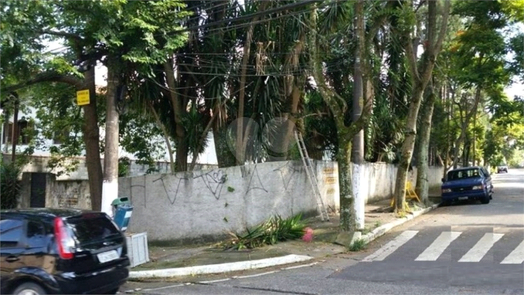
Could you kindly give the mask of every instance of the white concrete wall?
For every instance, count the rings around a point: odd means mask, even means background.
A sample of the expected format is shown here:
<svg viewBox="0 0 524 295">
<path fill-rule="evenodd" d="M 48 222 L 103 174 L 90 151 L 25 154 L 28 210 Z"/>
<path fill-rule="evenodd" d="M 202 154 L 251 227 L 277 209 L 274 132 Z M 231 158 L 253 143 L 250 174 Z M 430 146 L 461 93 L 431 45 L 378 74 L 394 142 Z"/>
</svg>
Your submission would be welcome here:
<svg viewBox="0 0 524 295">
<path fill-rule="evenodd" d="M 234 167 L 195 172 L 191 174 L 164 175 L 148 175 L 137 177 L 119 179 L 119 196 L 129 196 L 134 207 L 128 231 L 133 232 L 147 232 L 149 240 L 172 240 L 195 239 L 207 236 L 216 236 L 230 232 L 241 232 L 266 220 L 270 217 L 276 215 L 286 218 L 299 213 L 305 213 L 317 210 L 317 203 L 301 161 L 272 162 L 241 167 Z M 338 171 L 336 162 L 315 162 L 318 180 L 324 184 L 320 187 L 326 207 L 338 209 Z"/>
<path fill-rule="evenodd" d="M 396 184 L 397 166 L 393 164 L 379 163 L 366 163 L 360 165 L 360 184 L 358 187 L 359 191 L 364 197 L 366 203 L 389 198 L 394 194 Z M 439 190 L 443 173 L 444 167 L 429 167 L 428 178 L 429 187 L 431 191 Z M 417 170 L 414 166 L 413 170 L 408 171 L 408 181 L 411 181 L 414 187 L 416 186 Z"/>
<path fill-rule="evenodd" d="M 299 213 L 316 212 L 317 203 L 301 161 L 289 162 L 272 162 L 239 167 L 198 171 L 191 174 L 172 174 L 150 175 L 119 179 L 119 196 L 129 197 L 134 208 L 129 227 L 129 232 L 147 232 L 149 240 L 190 240 L 208 236 L 214 237 L 231 232 L 241 232 L 266 220 L 272 216 L 279 215 L 285 218 Z M 397 169 L 395 165 L 379 163 L 367 163 L 359 166 L 360 182 L 358 187 L 361 198 L 368 202 L 390 198 L 394 192 Z M 338 165 L 334 162 L 315 161 L 316 175 L 325 206 L 332 211 L 339 209 L 339 196 Z M 431 167 L 429 173 L 430 186 L 439 186 L 443 168 Z M 416 168 L 408 174 L 409 180 L 416 184 Z"/>
<path fill-rule="evenodd" d="M 394 193 L 397 169 L 395 165 L 383 163 L 365 163 L 360 165 L 360 182 L 358 186 L 360 193 L 365 200 L 365 203 L 372 201 L 388 198 Z"/>
<path fill-rule="evenodd" d="M 442 183 L 442 179 L 444 176 L 444 167 L 429 167 L 428 178 L 428 180 L 430 188 L 435 187 L 440 187 Z"/>
</svg>

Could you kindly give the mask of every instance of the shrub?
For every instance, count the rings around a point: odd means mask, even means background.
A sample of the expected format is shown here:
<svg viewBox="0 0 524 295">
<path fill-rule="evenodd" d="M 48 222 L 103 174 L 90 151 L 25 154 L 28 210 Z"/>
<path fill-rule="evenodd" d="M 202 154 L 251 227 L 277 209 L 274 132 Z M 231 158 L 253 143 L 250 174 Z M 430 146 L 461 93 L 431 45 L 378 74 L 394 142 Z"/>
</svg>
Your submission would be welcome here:
<svg viewBox="0 0 524 295">
<path fill-rule="evenodd" d="M 271 218 L 265 222 L 253 228 L 246 230 L 246 233 L 242 234 L 231 233 L 232 238 L 226 246 L 227 249 L 235 249 L 239 250 L 244 249 L 250 249 L 267 245 L 271 245 L 283 241 L 297 239 L 301 238 L 304 234 L 304 230 L 306 226 L 302 221 L 302 215 L 299 214 L 288 219 L 284 219 L 277 215 Z"/>
<path fill-rule="evenodd" d="M 356 252 L 362 250 L 366 248 L 366 241 L 362 239 L 357 239 L 349 246 L 349 250 L 353 252 Z"/>
<path fill-rule="evenodd" d="M 0 191 L 1 195 L 0 206 L 1 209 L 11 209 L 16 207 L 18 203 L 18 199 L 20 192 L 20 183 L 18 180 L 18 176 L 20 173 L 20 168 L 14 164 L 10 164 L 2 163 L 0 166 Z"/>
</svg>

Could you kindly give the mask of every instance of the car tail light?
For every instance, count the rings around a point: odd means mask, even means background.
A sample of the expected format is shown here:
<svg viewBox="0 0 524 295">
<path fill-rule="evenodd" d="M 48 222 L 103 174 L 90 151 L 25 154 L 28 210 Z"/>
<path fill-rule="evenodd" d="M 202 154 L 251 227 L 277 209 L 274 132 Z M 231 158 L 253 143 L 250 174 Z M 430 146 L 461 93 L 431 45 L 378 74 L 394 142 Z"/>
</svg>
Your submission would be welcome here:
<svg viewBox="0 0 524 295">
<path fill-rule="evenodd" d="M 55 235 L 58 247 L 59 255 L 63 259 L 72 259 L 73 257 L 74 245 L 74 241 L 70 234 L 69 234 L 64 222 L 61 217 L 56 217 L 54 220 Z"/>
</svg>

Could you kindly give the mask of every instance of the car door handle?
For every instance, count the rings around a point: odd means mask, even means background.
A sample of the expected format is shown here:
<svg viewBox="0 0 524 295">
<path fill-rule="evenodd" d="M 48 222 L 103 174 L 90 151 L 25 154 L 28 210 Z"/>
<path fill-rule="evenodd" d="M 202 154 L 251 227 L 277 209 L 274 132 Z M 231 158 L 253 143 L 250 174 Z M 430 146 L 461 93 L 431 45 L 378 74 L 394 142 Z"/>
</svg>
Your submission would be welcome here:
<svg viewBox="0 0 524 295">
<path fill-rule="evenodd" d="M 9 262 L 14 262 L 19 260 L 19 258 L 15 256 L 10 256 L 6 258 L 6 261 Z"/>
</svg>

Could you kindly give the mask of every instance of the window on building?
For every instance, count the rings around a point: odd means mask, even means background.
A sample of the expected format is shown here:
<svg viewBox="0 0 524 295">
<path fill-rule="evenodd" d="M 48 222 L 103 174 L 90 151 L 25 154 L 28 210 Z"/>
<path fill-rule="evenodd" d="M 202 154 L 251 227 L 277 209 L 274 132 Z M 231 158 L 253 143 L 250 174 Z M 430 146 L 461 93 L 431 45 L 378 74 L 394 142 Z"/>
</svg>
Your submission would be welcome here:
<svg viewBox="0 0 524 295">
<path fill-rule="evenodd" d="M 70 133 L 69 132 L 68 127 L 60 132 L 55 132 L 52 139 L 53 139 L 53 144 L 63 144 L 67 138 L 68 138 Z"/>
<path fill-rule="evenodd" d="M 16 142 L 17 144 L 28 145 L 31 140 L 33 133 L 33 127 L 32 123 L 25 120 L 20 120 L 17 125 Z M 8 143 L 6 144 L 12 143 L 12 139 L 13 125 L 12 123 L 4 123 L 4 138 L 2 139 L 2 143 Z"/>
</svg>

